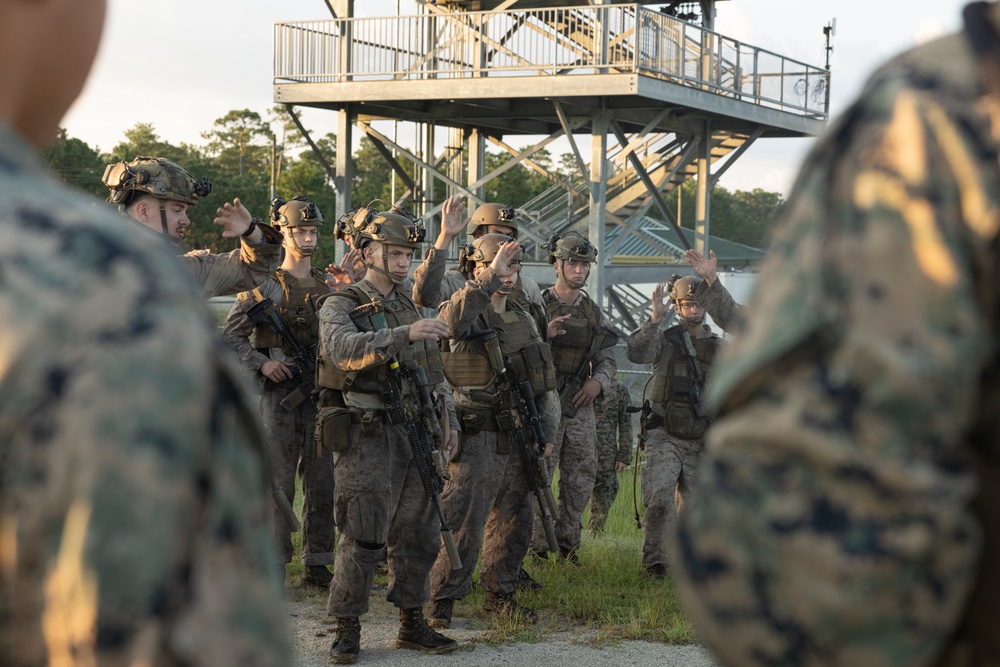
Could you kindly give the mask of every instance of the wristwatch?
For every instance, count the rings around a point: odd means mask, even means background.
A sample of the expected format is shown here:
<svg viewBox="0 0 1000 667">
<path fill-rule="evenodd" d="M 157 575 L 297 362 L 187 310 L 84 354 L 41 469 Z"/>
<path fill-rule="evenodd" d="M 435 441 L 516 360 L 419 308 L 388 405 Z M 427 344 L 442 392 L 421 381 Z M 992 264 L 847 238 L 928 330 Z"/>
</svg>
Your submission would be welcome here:
<svg viewBox="0 0 1000 667">
<path fill-rule="evenodd" d="M 254 231 L 262 220 L 258 217 L 253 217 L 251 222 L 247 229 L 241 236 L 244 238 L 248 238 Z"/>
</svg>

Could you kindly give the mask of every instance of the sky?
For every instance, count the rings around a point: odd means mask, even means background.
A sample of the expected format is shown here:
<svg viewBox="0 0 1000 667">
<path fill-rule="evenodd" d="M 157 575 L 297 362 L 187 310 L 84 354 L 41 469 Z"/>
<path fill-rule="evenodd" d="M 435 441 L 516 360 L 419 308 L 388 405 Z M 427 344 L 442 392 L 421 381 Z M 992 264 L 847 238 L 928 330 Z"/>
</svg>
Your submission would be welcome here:
<svg viewBox="0 0 1000 667">
<path fill-rule="evenodd" d="M 124 139 L 124 132 L 141 122 L 151 124 L 161 140 L 176 144 L 202 144 L 201 133 L 232 109 L 249 109 L 265 116 L 272 105 L 272 31 L 274 22 L 331 18 L 325 0 L 172 0 L 160 3 L 142 3 L 131 0 L 110 0 L 101 49 L 84 91 L 62 122 L 69 134 L 106 153 Z M 831 67 L 831 117 L 835 117 L 855 97 L 872 71 L 887 58 L 909 47 L 958 29 L 964 0 L 840 0 L 833 2 L 790 0 L 729 0 L 718 3 L 715 30 L 724 35 L 815 66 L 824 66 L 826 54 L 823 27 L 836 17 L 836 35 L 832 38 Z M 788 194 L 799 165 L 813 139 L 759 139 L 719 180 L 729 190 L 763 189 Z M 415 13 L 413 0 L 356 0 L 356 16 L 391 16 L 400 4 L 403 14 Z M 305 108 L 300 112 L 305 125 L 318 137 L 336 130 L 336 113 Z M 510 141 L 517 146 L 534 144 L 539 138 L 526 137 Z M 570 148 L 555 142 L 552 148 L 554 159 Z"/>
</svg>

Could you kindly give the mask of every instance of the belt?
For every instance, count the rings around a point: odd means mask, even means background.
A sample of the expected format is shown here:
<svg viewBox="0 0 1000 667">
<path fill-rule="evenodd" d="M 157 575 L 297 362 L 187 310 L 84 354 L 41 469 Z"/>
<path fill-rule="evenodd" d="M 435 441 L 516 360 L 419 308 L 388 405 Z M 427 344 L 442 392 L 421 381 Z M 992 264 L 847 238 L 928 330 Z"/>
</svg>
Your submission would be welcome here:
<svg viewBox="0 0 1000 667">
<path fill-rule="evenodd" d="M 496 432 L 500 430 L 496 421 L 494 410 L 487 408 L 482 408 L 478 409 L 461 406 L 456 406 L 457 416 L 460 424 L 465 424 L 467 419 L 475 424 L 481 431 Z"/>
<path fill-rule="evenodd" d="M 385 421 L 385 412 L 382 410 L 371 409 L 367 410 L 356 410 L 352 409 L 350 412 L 351 423 L 356 424 L 362 424 L 379 423 Z"/>
</svg>

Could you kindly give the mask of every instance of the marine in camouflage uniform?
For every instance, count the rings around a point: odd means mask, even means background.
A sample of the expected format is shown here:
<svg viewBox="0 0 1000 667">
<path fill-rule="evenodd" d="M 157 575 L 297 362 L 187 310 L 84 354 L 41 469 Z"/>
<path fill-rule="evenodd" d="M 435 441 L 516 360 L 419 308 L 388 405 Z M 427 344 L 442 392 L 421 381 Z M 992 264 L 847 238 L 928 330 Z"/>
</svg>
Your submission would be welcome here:
<svg viewBox="0 0 1000 667">
<path fill-rule="evenodd" d="M 497 412 L 497 377 L 490 365 L 482 342 L 469 340 L 490 329 L 496 333 L 498 346 L 507 362 L 508 379 L 514 387 L 524 379 L 531 383 L 547 441 L 538 445 L 551 451 L 559 423 L 559 405 L 550 350 L 539 334 L 531 315 L 509 299 L 517 282 L 521 250 L 514 238 L 499 234 L 485 234 L 464 249 L 470 274 L 476 277 L 441 306 L 441 319 L 448 323 L 453 333 L 449 352 L 442 355 L 445 371 L 454 391 L 457 410 L 463 431 L 460 448 L 448 465 L 449 476 L 442 497 L 444 511 L 455 532 L 456 542 L 463 568 L 453 569 L 445 549 L 441 549 L 431 575 L 432 625 L 446 629 L 451 623 L 453 601 L 467 596 L 482 547 L 481 584 L 486 593 L 486 610 L 535 621 L 535 611 L 517 605 L 513 597 L 519 585 L 519 572 L 531 538 L 534 502 L 526 472 L 517 452 L 513 432 L 502 431 Z M 536 447 L 526 423 L 521 435 L 528 447 Z"/>
<path fill-rule="evenodd" d="M 616 378 L 610 391 L 596 399 L 594 404 L 597 441 L 597 474 L 590 502 L 590 516 L 589 529 L 592 534 L 603 533 L 608 513 L 618 493 L 618 472 L 625 469 L 631 461 L 633 437 L 632 418 L 628 410 L 631 406 L 631 400 L 628 388 Z"/>
<path fill-rule="evenodd" d="M 360 651 L 360 616 L 367 612 L 374 573 L 384 553 L 390 569 L 387 599 L 400 609 L 401 626 L 396 646 L 441 654 L 455 649 L 458 644 L 428 627 L 421 611 L 429 596 L 428 576 L 440 545 L 438 519 L 433 504 L 427 496 L 408 439 L 406 425 L 387 423 L 385 392 L 392 362 L 406 368 L 422 367 L 438 390 L 450 403 L 447 416 L 456 435 L 458 426 L 450 393 L 441 370 L 437 341 L 448 336 L 448 326 L 440 320 L 420 317 L 406 278 L 413 252 L 420 247 L 424 231 L 403 213 L 390 211 L 367 217 L 354 237 L 354 247 L 362 249 L 368 269 L 365 279 L 326 297 L 320 310 L 320 349 L 317 378 L 321 387 L 317 439 L 333 452 L 335 477 L 335 518 L 341 534 L 327 607 L 328 613 L 337 618 L 337 636 L 331 648 L 331 659 L 338 664 L 356 662 Z"/>
<path fill-rule="evenodd" d="M 454 196 L 444 203 L 441 229 L 434 246 L 428 249 L 425 259 L 414 271 L 414 300 L 418 305 L 429 308 L 437 308 L 439 304 L 447 301 L 473 277 L 467 268 L 468 264 L 467 258 L 460 256 L 458 265 L 446 270 L 447 254 L 451 243 L 466 226 L 462 215 L 465 209 L 460 197 Z M 518 238 L 518 223 L 515 208 L 489 202 L 476 209 L 468 223 L 469 233 L 475 240 L 488 233 L 496 233 Z M 530 277 L 519 273 L 517 283 L 509 298 L 531 314 L 541 330 L 542 336 L 547 336 L 543 302 L 538 284 Z"/>
<path fill-rule="evenodd" d="M 965 32 L 925 44 L 888 62 L 873 75 L 863 92 L 812 150 L 786 207 L 749 305 L 746 329 L 731 342 L 719 364 L 709 399 L 719 410 L 701 470 L 701 490 L 680 521 L 676 581 L 695 627 L 725 665 L 892 667 L 913 665 L 984 666 L 1000 664 L 1000 286 L 1000 143 L 1000 6 L 976 3 L 965 9 Z"/>
<path fill-rule="evenodd" d="M 309 373 L 296 358 L 296 345 L 314 360 L 318 336 L 318 322 L 314 297 L 330 292 L 325 271 L 311 266 L 311 255 L 315 252 L 323 219 L 322 213 L 312 201 L 304 198 L 276 199 L 271 202 L 271 220 L 284 234 L 285 258 L 275 275 L 254 291 L 241 293 L 230 311 L 223 330 L 223 337 L 240 359 L 245 373 L 256 381 L 261 392 L 261 409 L 265 431 L 265 444 L 273 486 L 287 497 L 290 506 L 294 500 L 296 472 L 301 477 L 303 494 L 302 555 L 306 583 L 327 587 L 332 577 L 327 567 L 334 562 L 335 532 L 333 517 L 333 478 L 332 455 L 315 442 L 316 408 L 312 377 L 302 378 L 302 372 Z M 293 557 L 292 531 L 276 507 L 272 505 L 272 530 L 283 563 L 288 564 Z M 272 302 L 285 326 L 296 340 L 289 342 L 273 326 L 252 320 L 247 311 L 266 299 Z"/>
<path fill-rule="evenodd" d="M 670 568 L 668 547 L 673 538 L 675 519 L 697 488 L 696 468 L 704 447 L 704 435 L 710 424 L 703 393 L 722 339 L 703 321 L 707 311 L 724 330 L 732 324 L 720 313 L 742 313 L 728 292 L 717 279 L 708 288 L 706 280 L 674 274 L 668 283 L 668 295 L 679 318 L 679 323 L 663 331 L 659 326 L 668 310 L 664 297 L 664 285 L 657 285 L 653 291 L 651 317 L 627 338 L 627 357 L 634 363 L 650 363 L 653 374 L 649 394 L 650 414 L 646 416 L 642 476 L 642 500 L 645 510 L 642 522 L 642 564 L 648 574 L 655 578 L 665 578 Z M 696 362 L 689 357 L 685 337 L 690 341 L 696 357 Z"/>
<path fill-rule="evenodd" d="M 185 230 L 190 223 L 186 210 L 212 191 L 212 183 L 205 177 L 196 182 L 188 172 L 175 163 L 164 158 L 140 156 L 127 163 L 119 162 L 107 166 L 102 180 L 111 190 L 107 201 L 117 205 L 119 212 L 132 222 L 132 228 L 163 238 L 179 251 Z M 272 228 L 253 219 L 237 198 L 233 204 L 226 203 L 218 212 L 216 223 L 224 227 L 223 237 L 240 237 L 240 248 L 225 254 L 212 254 L 205 250 L 196 250 L 181 255 L 182 261 L 196 276 L 206 298 L 236 293 L 253 288 L 271 277 L 281 261 L 281 235 Z"/>
<path fill-rule="evenodd" d="M 167 251 L 123 232 L 120 219 L 58 183 L 23 137 L 6 125 L 0 112 L 0 314 L 3 324 L 0 369 L 0 664 L 9 667 L 66 664 L 114 665 L 289 666 L 290 658 L 279 579 L 266 530 L 266 510 L 257 421 L 237 369 L 228 365 L 194 281 Z M 50 33 L 81 40 L 79 16 L 70 12 L 71 33 L 49 24 Z M 0 43 L 9 29 L 28 30 L 11 22 L 0 2 Z"/>
<path fill-rule="evenodd" d="M 597 474 L 596 433 L 593 400 L 603 392 L 610 391 L 617 369 L 613 346 L 617 340 L 609 319 L 583 290 L 592 263 L 596 261 L 597 248 L 578 235 L 551 238 L 546 246 L 557 277 L 556 285 L 543 291 L 547 320 L 558 322 L 563 333 L 550 341 L 562 406 L 562 417 L 553 454 L 548 461 L 551 474 L 557 464 L 560 470 L 558 486 L 558 515 L 556 519 L 556 534 L 561 556 L 577 563 L 582 530 L 582 517 L 593 490 Z M 539 556 L 547 556 L 547 544 L 540 516 L 536 511 L 531 548 Z M 577 392 L 567 388 L 569 379 L 583 365 L 586 378 Z"/>
</svg>

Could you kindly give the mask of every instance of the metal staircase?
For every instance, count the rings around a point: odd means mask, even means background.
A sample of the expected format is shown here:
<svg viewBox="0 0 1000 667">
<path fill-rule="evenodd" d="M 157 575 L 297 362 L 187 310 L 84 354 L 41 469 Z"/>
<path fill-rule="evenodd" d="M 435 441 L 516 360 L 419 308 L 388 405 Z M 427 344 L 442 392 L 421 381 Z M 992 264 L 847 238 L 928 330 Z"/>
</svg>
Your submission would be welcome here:
<svg viewBox="0 0 1000 667">
<path fill-rule="evenodd" d="M 589 213 L 588 184 L 578 173 L 571 183 L 559 182 L 522 206 L 520 211 L 534 235 L 543 239 L 570 231 L 586 233 Z M 652 133 L 642 137 L 630 138 L 629 144 L 638 156 L 648 174 L 661 193 L 665 194 L 696 176 L 695 154 L 696 140 L 690 137 L 680 137 L 674 133 Z M 635 223 L 643 218 L 654 204 L 653 198 L 628 161 L 626 153 L 619 144 L 607 157 L 612 165 L 612 174 L 607 182 L 607 197 L 606 210 L 609 228 L 618 225 L 641 235 Z M 744 145 L 749 138 L 748 133 L 717 131 L 711 134 L 711 157 L 713 164 Z M 538 260 L 544 259 L 537 244 L 529 243 L 528 251 Z M 660 242 L 647 236 L 645 240 L 656 247 Z"/>
<path fill-rule="evenodd" d="M 327 169 L 337 191 L 337 216 L 350 209 L 354 132 L 365 132 L 405 184 L 425 221 L 432 221 L 440 206 L 434 190 L 465 196 L 470 210 L 484 203 L 484 184 L 518 163 L 545 172 L 531 157 L 554 140 L 568 139 L 578 168 L 571 180 L 554 180 L 552 187 L 520 208 L 527 221 L 522 237 L 536 260 L 545 261 L 540 247 L 551 234 L 581 231 L 602 249 L 589 281 L 590 292 L 620 314 L 622 327 L 648 307 L 648 298 L 631 285 L 662 281 L 679 248 L 694 246 L 706 253 L 709 239 L 709 193 L 720 175 L 759 138 L 813 136 L 823 129 L 827 116 L 828 71 L 715 33 L 712 22 L 718 0 L 699 0 L 700 25 L 670 15 L 678 1 L 656 9 L 660 3 L 578 0 L 419 0 L 416 15 L 360 18 L 354 15 L 354 0 L 325 0 L 334 19 L 277 23 L 274 32 L 274 101 L 289 108 L 308 107 L 338 112 L 336 164 Z M 662 196 L 690 179 L 696 182 L 695 233 L 677 228 Z M 413 146 L 402 146 L 374 126 L 386 119 L 415 124 Z M 484 158 L 487 140 L 509 151 L 515 157 L 487 175 Z M 513 148 L 510 136 L 530 137 L 525 148 Z M 422 175 L 414 179 L 400 161 L 419 166 Z M 669 228 L 647 216 L 654 205 Z M 447 129 L 447 149 L 441 151 L 440 127 Z M 589 135 L 589 151 L 582 151 L 576 141 Z"/>
</svg>

